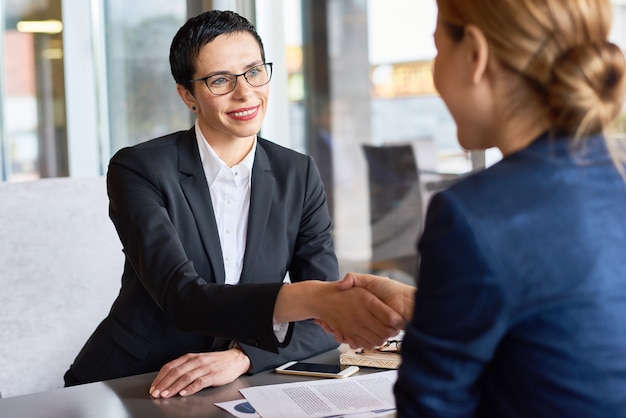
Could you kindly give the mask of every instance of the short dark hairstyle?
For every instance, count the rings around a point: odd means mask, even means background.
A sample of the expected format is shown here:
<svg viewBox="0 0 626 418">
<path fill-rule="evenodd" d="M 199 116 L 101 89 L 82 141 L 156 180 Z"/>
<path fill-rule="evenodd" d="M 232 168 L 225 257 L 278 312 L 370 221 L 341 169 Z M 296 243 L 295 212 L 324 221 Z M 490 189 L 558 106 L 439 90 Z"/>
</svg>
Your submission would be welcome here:
<svg viewBox="0 0 626 418">
<path fill-rule="evenodd" d="M 253 24 L 245 18 L 234 12 L 230 11 L 210 10 L 188 19 L 184 25 L 178 30 L 171 43 L 169 57 L 171 72 L 177 84 L 180 84 L 193 93 L 190 81 L 194 75 L 197 59 L 201 48 L 221 35 L 242 32 L 247 32 L 254 36 L 259 46 L 262 60 L 265 61 L 265 54 L 262 41 Z"/>
</svg>

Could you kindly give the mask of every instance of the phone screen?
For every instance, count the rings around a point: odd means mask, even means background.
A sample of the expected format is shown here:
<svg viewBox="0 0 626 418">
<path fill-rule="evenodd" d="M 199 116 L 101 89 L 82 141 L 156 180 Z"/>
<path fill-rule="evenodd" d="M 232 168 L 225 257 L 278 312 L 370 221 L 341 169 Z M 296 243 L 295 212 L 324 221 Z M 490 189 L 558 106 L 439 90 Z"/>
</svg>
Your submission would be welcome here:
<svg viewBox="0 0 626 418">
<path fill-rule="evenodd" d="M 312 372 L 325 373 L 335 374 L 341 372 L 341 365 L 335 365 L 321 364 L 302 362 L 298 362 L 286 368 L 285 370 L 304 371 Z"/>
</svg>

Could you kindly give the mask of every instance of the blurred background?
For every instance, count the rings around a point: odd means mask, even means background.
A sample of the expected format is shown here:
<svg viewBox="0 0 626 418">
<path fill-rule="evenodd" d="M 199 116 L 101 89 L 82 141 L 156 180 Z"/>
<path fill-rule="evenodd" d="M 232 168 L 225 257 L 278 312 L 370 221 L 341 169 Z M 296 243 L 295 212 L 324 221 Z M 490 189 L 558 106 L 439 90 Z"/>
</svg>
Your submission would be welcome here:
<svg viewBox="0 0 626 418">
<path fill-rule="evenodd" d="M 261 135 L 270 140 L 313 156 L 316 160 L 324 182 L 333 219 L 337 253 L 343 270 L 372 271 L 412 282 L 417 262 L 415 247 L 429 196 L 467 173 L 495 163 L 500 157 L 497 151 L 469 153 L 457 146 L 455 125 L 433 87 L 430 70 L 435 51 L 432 39 L 436 16 L 435 0 L 87 0 L 0 0 L 0 182 L 19 182 L 51 177 L 104 176 L 109 158 L 120 148 L 192 126 L 194 120 L 177 95 L 167 60 L 172 37 L 187 18 L 207 9 L 231 9 L 254 21 L 264 42 L 268 62 L 274 62 L 270 106 Z M 613 0 L 614 16 L 613 41 L 626 48 L 626 0 Z"/>
</svg>

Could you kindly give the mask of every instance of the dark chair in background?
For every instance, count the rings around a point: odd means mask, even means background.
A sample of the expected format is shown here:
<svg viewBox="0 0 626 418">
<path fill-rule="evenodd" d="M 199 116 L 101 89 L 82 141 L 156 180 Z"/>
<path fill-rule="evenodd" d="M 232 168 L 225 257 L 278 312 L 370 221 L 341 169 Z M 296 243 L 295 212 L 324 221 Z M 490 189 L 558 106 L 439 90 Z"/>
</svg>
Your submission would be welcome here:
<svg viewBox="0 0 626 418">
<path fill-rule="evenodd" d="M 370 199 L 370 214 L 372 253 L 370 269 L 372 273 L 385 275 L 403 282 L 416 283 L 416 275 L 419 259 L 416 246 L 418 238 L 422 231 L 426 206 L 431 194 L 447 187 L 458 179 L 459 175 L 446 175 L 437 173 L 433 170 L 419 170 L 417 156 L 421 149 L 432 154 L 420 159 L 430 158 L 434 167 L 436 161 L 436 153 L 431 139 L 424 139 L 409 143 L 378 146 L 365 144 L 363 148 L 367 162 Z M 426 175 L 432 179 L 425 182 Z"/>
</svg>

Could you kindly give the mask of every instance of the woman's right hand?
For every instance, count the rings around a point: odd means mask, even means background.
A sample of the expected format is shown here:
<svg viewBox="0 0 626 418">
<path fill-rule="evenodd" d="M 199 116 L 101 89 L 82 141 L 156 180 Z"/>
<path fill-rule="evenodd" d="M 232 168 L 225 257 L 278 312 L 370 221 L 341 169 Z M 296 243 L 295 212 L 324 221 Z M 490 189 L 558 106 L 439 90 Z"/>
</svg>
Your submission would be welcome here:
<svg viewBox="0 0 626 418">
<path fill-rule="evenodd" d="M 349 273 L 340 281 L 336 285 L 338 290 L 347 290 L 356 287 L 360 287 L 366 289 L 402 316 L 404 321 L 401 327 L 403 330 L 413 311 L 415 287 L 404 284 L 390 279 L 386 277 L 367 274 Z M 349 344 L 353 348 L 359 347 L 370 348 L 359 344 L 349 333 L 343 332 L 341 328 L 336 328 L 332 326 L 326 321 L 322 319 L 316 319 L 315 322 L 323 328 L 328 333 L 332 334 L 337 342 Z M 398 331 L 393 335 L 397 335 Z"/>
</svg>

